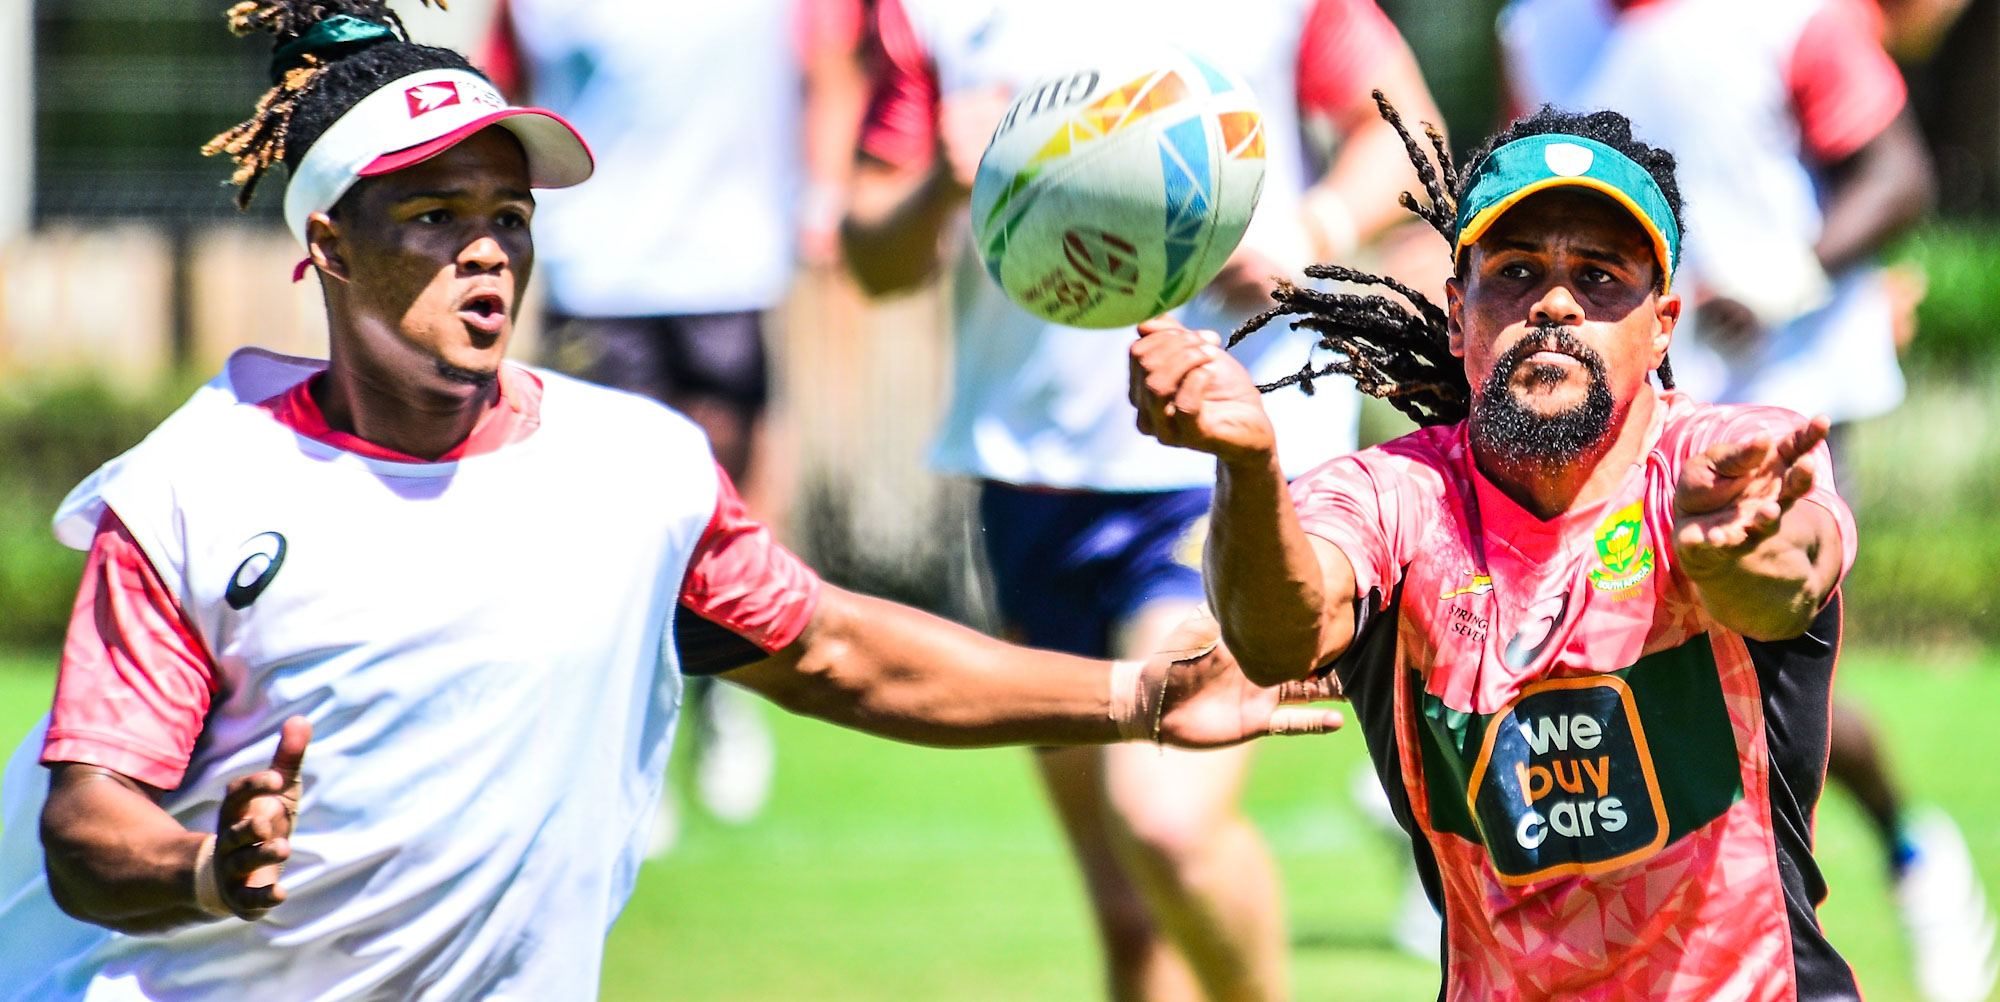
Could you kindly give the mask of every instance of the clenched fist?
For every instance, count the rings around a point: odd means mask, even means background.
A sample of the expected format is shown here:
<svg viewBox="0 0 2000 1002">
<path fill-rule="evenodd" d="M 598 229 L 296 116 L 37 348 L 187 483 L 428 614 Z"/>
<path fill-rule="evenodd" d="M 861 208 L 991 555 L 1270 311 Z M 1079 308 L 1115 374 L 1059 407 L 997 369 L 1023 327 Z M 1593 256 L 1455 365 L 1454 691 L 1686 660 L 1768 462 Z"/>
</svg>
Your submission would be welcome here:
<svg viewBox="0 0 2000 1002">
<path fill-rule="evenodd" d="M 1242 364 L 1222 349 L 1220 337 L 1212 331 L 1191 331 L 1164 316 L 1138 325 L 1139 338 L 1130 349 L 1129 398 L 1137 409 L 1138 430 L 1166 444 L 1207 452 L 1233 465 L 1266 463 L 1276 450 L 1275 433 L 1256 384 Z"/>
</svg>

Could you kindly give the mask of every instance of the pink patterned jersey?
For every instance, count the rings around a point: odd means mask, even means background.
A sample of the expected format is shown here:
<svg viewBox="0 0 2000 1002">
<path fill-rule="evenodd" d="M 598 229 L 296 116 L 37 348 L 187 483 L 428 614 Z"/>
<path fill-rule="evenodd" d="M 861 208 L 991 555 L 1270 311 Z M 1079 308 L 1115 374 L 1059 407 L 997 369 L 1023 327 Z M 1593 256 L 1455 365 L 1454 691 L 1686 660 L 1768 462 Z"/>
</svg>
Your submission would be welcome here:
<svg viewBox="0 0 2000 1002">
<path fill-rule="evenodd" d="M 1831 682 L 1840 629 L 1837 599 L 1795 640 L 1760 644 L 1716 624 L 1698 601 L 1671 548 L 1673 490 L 1683 464 L 1713 444 L 1789 434 L 1803 419 L 1779 408 L 1710 406 L 1671 391 L 1660 395 L 1644 455 L 1610 498 L 1543 522 L 1521 508 L 1474 469 L 1463 424 L 1430 428 L 1319 467 L 1291 488 L 1306 531 L 1336 544 L 1354 565 L 1360 599 L 1357 640 L 1335 667 L 1445 923 L 1444 999 L 1858 1000 L 1852 972 L 1822 936 L 1814 910 L 1825 888 L 1811 855 L 1811 825 L 1826 766 Z M 1813 455 L 1821 476 L 1805 500 L 1834 516 L 1847 567 L 1856 547 L 1852 515 L 1835 494 L 1824 446 Z"/>
</svg>

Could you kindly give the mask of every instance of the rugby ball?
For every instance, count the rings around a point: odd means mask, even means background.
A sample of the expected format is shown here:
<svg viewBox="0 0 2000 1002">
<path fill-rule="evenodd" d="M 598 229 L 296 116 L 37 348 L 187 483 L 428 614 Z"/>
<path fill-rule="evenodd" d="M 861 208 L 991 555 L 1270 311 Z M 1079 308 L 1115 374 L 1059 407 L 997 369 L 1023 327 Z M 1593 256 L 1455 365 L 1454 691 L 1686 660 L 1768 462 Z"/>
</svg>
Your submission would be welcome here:
<svg viewBox="0 0 2000 1002">
<path fill-rule="evenodd" d="M 970 198 L 976 246 L 987 271 L 1014 302 L 1037 316 L 1063 325 L 1100 328 L 1129 326 L 1183 304 L 1215 276 L 1243 236 L 1260 193 L 1265 165 L 1263 122 L 1254 97 L 1240 75 L 1179 49 L 1161 48 L 1112 56 L 1026 87 L 1009 105 L 981 159 Z"/>
</svg>

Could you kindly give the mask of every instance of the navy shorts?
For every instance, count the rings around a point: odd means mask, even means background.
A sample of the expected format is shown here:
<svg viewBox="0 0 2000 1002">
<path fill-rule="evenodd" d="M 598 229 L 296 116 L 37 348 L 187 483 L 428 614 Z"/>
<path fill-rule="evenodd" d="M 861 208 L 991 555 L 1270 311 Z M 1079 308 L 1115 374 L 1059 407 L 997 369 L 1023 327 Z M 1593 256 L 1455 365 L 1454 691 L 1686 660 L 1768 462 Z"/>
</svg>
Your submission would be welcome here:
<svg viewBox="0 0 2000 1002">
<path fill-rule="evenodd" d="M 583 379 L 679 406 L 691 396 L 712 399 L 727 405 L 745 422 L 754 421 L 765 409 L 769 388 L 769 369 L 760 313 L 752 311 L 694 315 L 609 318 L 582 318 L 550 314 L 544 336 L 543 355 L 550 366 Z"/>
<path fill-rule="evenodd" d="M 1200 557 L 1211 493 L 1209 488 L 1155 493 L 1047 492 L 988 481 L 981 485 L 980 510 L 987 561 L 997 588 L 997 603 L 1006 622 L 1028 645 L 1091 657 L 1106 657 L 1117 627 L 1148 603 L 1167 599 L 1197 601 L 1203 597 Z"/>
</svg>

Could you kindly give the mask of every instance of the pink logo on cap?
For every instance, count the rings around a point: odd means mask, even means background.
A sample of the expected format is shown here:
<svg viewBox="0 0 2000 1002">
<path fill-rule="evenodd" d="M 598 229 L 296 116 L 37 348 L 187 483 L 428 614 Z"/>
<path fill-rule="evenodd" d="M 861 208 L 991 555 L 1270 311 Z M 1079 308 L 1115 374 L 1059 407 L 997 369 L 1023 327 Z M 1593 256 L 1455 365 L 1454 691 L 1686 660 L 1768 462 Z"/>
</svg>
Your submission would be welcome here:
<svg viewBox="0 0 2000 1002">
<path fill-rule="evenodd" d="M 455 83 L 448 81 L 443 81 L 415 86 L 407 89 L 406 94 L 409 116 L 414 118 L 441 108 L 461 103 L 459 92 Z"/>
</svg>

